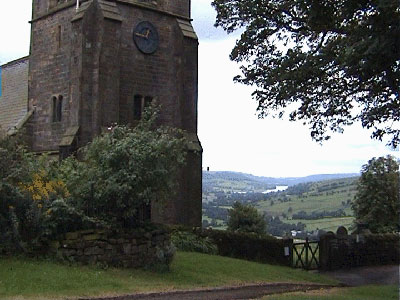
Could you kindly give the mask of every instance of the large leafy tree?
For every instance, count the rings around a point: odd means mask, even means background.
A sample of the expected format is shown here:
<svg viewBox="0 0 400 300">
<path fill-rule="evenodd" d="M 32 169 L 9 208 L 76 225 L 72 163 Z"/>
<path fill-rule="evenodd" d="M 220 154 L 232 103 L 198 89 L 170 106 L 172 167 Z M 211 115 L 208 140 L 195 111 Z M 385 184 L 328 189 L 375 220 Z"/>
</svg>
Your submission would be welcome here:
<svg viewBox="0 0 400 300">
<path fill-rule="evenodd" d="M 399 213 L 400 209 L 399 196 L 399 165 L 395 158 L 391 156 L 370 159 L 371 160 L 362 167 L 362 173 L 358 184 L 357 191 L 354 202 L 352 206 L 356 219 L 356 223 L 367 224 L 370 231 L 377 232 L 397 231 L 400 229 L 399 222 Z"/>
<path fill-rule="evenodd" d="M 318 142 L 330 138 L 331 132 L 343 132 L 343 127 L 359 120 L 364 128 L 373 128 L 372 137 L 380 140 L 388 138 L 390 146 L 397 147 L 400 140 L 399 130 L 400 112 L 399 88 L 400 84 L 400 10 L 398 0 L 213 0 L 212 4 L 217 12 L 216 26 L 220 26 L 229 33 L 239 29 L 244 30 L 231 53 L 231 59 L 241 64 L 242 75 L 236 76 L 235 81 L 256 87 L 252 95 L 258 102 L 258 116 L 262 118 L 271 113 L 283 118 L 284 112 L 289 112 L 289 120 L 300 120 L 309 125 L 312 138 Z"/>
</svg>

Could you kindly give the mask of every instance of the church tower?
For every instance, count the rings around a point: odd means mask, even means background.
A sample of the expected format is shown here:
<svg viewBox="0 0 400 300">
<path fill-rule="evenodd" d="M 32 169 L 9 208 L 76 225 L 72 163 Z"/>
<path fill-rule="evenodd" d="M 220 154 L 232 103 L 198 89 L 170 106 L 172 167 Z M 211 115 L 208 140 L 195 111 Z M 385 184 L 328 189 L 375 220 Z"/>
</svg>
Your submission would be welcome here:
<svg viewBox="0 0 400 300">
<path fill-rule="evenodd" d="M 198 40 L 190 20 L 190 0 L 33 0 L 33 8 L 29 70 L 28 109 L 34 112 L 27 126 L 33 151 L 58 153 L 62 159 L 89 142 L 105 128 L 113 124 L 135 124 L 141 118 L 144 107 L 154 100 L 161 105 L 160 123 L 179 128 L 186 132 L 189 141 L 187 149 L 187 165 L 181 171 L 178 194 L 161 208 L 153 205 L 151 215 L 154 222 L 201 226 L 201 188 L 202 184 L 201 155 L 202 149 L 197 136 Z"/>
</svg>

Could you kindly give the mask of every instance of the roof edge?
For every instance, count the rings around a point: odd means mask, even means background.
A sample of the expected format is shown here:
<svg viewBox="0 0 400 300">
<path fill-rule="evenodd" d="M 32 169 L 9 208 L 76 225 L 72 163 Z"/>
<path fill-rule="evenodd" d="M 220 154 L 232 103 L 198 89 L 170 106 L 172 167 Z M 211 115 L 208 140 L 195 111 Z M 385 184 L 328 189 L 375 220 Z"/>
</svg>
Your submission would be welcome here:
<svg viewBox="0 0 400 300">
<path fill-rule="evenodd" d="M 13 60 L 1 65 L 0 66 L 1 67 L 3 68 L 8 66 L 22 62 L 26 60 L 29 60 L 30 55 L 26 56 Z"/>
</svg>

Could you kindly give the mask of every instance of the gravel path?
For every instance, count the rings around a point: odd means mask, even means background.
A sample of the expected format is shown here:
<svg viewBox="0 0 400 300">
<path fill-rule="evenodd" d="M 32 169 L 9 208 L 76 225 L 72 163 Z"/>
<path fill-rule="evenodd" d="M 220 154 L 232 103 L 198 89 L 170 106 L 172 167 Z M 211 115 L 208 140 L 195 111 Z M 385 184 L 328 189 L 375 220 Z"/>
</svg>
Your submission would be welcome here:
<svg viewBox="0 0 400 300">
<path fill-rule="evenodd" d="M 230 300 L 239 299 L 243 300 L 259 298 L 266 295 L 300 291 L 304 291 L 320 289 L 328 289 L 334 287 L 330 285 L 313 284 L 305 283 L 269 283 L 267 284 L 262 284 L 239 286 L 201 289 L 166 292 L 144 293 L 104 298 L 79 298 L 79 300 L 172 300 Z M 399 284 L 399 265 L 389 265 L 385 266 L 380 266 L 356 268 L 347 270 L 341 270 L 329 272 L 321 272 L 321 274 L 337 279 L 345 286 L 356 286 L 372 284 Z"/>
<path fill-rule="evenodd" d="M 321 272 L 321 274 L 331 277 L 338 280 L 343 284 L 347 286 L 356 286 L 376 284 L 381 285 L 400 284 L 399 265 L 385 265 L 383 266 L 375 266 L 355 268 L 347 270 L 342 270 L 326 272 Z"/>
<path fill-rule="evenodd" d="M 303 283 L 305 284 L 297 283 L 296 284 L 290 283 L 271 283 L 269 284 L 247 285 L 246 286 L 226 287 L 207 289 L 181 291 L 154 293 L 146 293 L 114 297 L 104 298 L 79 298 L 79 300 L 138 300 L 136 299 L 145 300 L 200 300 L 224 300 L 243 299 L 241 300 L 259 298 L 265 295 L 282 293 L 300 291 L 305 291 L 326 288 L 332 288 L 333 286 L 326 285 Z"/>
</svg>

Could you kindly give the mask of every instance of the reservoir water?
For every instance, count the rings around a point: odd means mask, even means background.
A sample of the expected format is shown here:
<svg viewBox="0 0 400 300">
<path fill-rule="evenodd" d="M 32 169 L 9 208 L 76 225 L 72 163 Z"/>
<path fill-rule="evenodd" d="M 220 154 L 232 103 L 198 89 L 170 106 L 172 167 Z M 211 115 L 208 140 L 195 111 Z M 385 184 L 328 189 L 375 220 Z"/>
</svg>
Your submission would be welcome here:
<svg viewBox="0 0 400 300">
<path fill-rule="evenodd" d="M 276 188 L 274 189 L 264 191 L 263 194 L 265 194 L 273 192 L 277 192 L 286 190 L 289 187 L 287 186 L 276 186 Z"/>
</svg>

